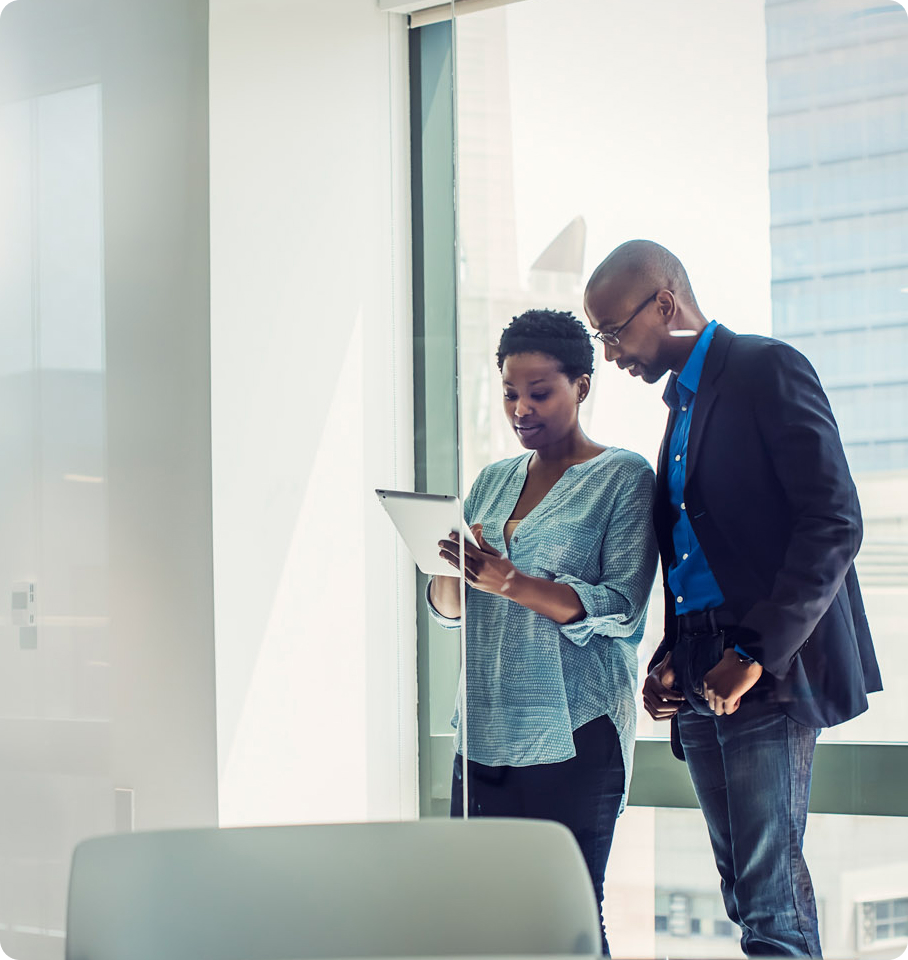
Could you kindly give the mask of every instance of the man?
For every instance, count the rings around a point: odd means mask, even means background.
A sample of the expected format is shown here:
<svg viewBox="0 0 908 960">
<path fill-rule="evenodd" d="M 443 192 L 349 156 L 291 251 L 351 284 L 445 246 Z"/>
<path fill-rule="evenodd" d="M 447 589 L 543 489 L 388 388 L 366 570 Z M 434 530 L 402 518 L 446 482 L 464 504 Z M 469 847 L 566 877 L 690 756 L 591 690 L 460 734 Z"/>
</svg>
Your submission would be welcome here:
<svg viewBox="0 0 908 960">
<path fill-rule="evenodd" d="M 672 719 L 672 750 L 687 763 L 709 831 L 727 913 L 742 929 L 741 947 L 748 956 L 821 956 L 815 901 L 802 851 L 814 749 L 819 728 L 845 721 L 867 709 L 867 693 L 882 687 L 853 563 L 863 534 L 858 500 L 827 398 L 810 363 L 789 345 L 765 337 L 739 336 L 701 314 L 682 263 L 662 245 L 637 239 L 619 246 L 595 270 L 585 291 L 585 310 L 610 362 L 651 384 L 672 371 L 663 395 L 670 414 L 659 457 L 654 520 L 660 547 L 666 601 L 664 637 L 651 661 L 643 689 L 644 707 L 657 720 Z"/>
</svg>

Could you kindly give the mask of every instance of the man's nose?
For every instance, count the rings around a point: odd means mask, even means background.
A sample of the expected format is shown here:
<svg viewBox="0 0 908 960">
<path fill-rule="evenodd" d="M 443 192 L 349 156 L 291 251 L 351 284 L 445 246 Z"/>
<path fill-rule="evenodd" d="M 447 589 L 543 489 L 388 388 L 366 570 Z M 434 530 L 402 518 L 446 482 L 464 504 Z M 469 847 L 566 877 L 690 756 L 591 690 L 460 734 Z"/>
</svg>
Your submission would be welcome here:
<svg viewBox="0 0 908 960">
<path fill-rule="evenodd" d="M 607 362 L 614 362 L 620 354 L 620 349 L 619 345 L 604 342 L 604 352 Z"/>
</svg>

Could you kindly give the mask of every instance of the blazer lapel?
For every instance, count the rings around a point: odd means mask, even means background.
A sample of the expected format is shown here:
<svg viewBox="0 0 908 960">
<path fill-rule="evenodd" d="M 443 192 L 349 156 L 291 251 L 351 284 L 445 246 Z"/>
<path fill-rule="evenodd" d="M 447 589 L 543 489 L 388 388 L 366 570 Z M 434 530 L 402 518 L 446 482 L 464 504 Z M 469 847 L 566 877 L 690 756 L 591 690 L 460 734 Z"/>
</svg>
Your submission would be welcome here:
<svg viewBox="0 0 908 960">
<path fill-rule="evenodd" d="M 662 439 L 657 460 L 656 487 L 654 507 L 654 513 L 655 527 L 660 548 L 663 554 L 670 548 L 669 540 L 664 540 L 664 532 L 671 529 L 668 484 L 668 460 L 670 440 L 676 417 L 676 411 L 670 407 L 666 429 Z M 672 372 L 671 376 L 677 378 L 677 374 Z"/>
<path fill-rule="evenodd" d="M 670 437 L 673 429 L 676 416 L 676 412 L 673 408 L 669 408 L 669 413 L 666 428 L 659 449 L 657 464 L 657 478 L 662 485 L 667 484 L 668 451 L 670 443 Z M 672 373 L 671 376 L 677 378 L 676 374 Z"/>
<path fill-rule="evenodd" d="M 723 369 L 734 334 L 723 326 L 719 325 L 710 344 L 704 363 L 696 396 L 688 441 L 685 483 L 693 475 L 706 423 L 718 394 L 717 381 Z M 660 470 L 664 469 L 660 457 Z"/>
</svg>

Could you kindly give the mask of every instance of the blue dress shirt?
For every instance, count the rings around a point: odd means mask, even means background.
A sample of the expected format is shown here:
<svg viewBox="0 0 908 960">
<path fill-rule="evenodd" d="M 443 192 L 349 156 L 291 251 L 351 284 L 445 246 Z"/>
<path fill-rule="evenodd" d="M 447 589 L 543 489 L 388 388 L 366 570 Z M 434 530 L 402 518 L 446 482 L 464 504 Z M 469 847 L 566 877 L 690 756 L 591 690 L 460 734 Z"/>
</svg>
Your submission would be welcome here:
<svg viewBox="0 0 908 960">
<path fill-rule="evenodd" d="M 700 335 L 680 374 L 670 378 L 663 395 L 664 402 L 675 412 L 674 426 L 669 441 L 667 480 L 670 500 L 676 519 L 673 529 L 674 559 L 669 569 L 667 580 L 675 598 L 676 613 L 680 615 L 712 609 L 723 604 L 724 596 L 711 570 L 689 520 L 684 499 L 684 486 L 687 470 L 687 453 L 691 420 L 704 362 L 717 325 L 717 321 L 711 321 Z"/>
</svg>

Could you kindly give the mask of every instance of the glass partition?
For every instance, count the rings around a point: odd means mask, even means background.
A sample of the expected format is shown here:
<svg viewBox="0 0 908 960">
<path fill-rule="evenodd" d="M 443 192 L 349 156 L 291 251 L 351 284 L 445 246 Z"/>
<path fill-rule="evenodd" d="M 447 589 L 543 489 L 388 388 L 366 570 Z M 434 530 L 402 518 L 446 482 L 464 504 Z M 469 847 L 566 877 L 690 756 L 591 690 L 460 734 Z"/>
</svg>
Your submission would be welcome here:
<svg viewBox="0 0 908 960">
<path fill-rule="evenodd" d="M 87 0 L 81 3 L 22 0 L 4 7 L 0 23 L 0 393 L 6 413 L 0 443 L 0 538 L 0 784 L 4 813 L 0 841 L 0 954 L 31 960 L 63 957 L 67 884 L 72 850 L 81 839 L 108 832 L 217 823 L 211 570 L 208 312 L 207 169 L 184 157 L 207 157 L 207 4 L 193 0 Z"/>
</svg>

